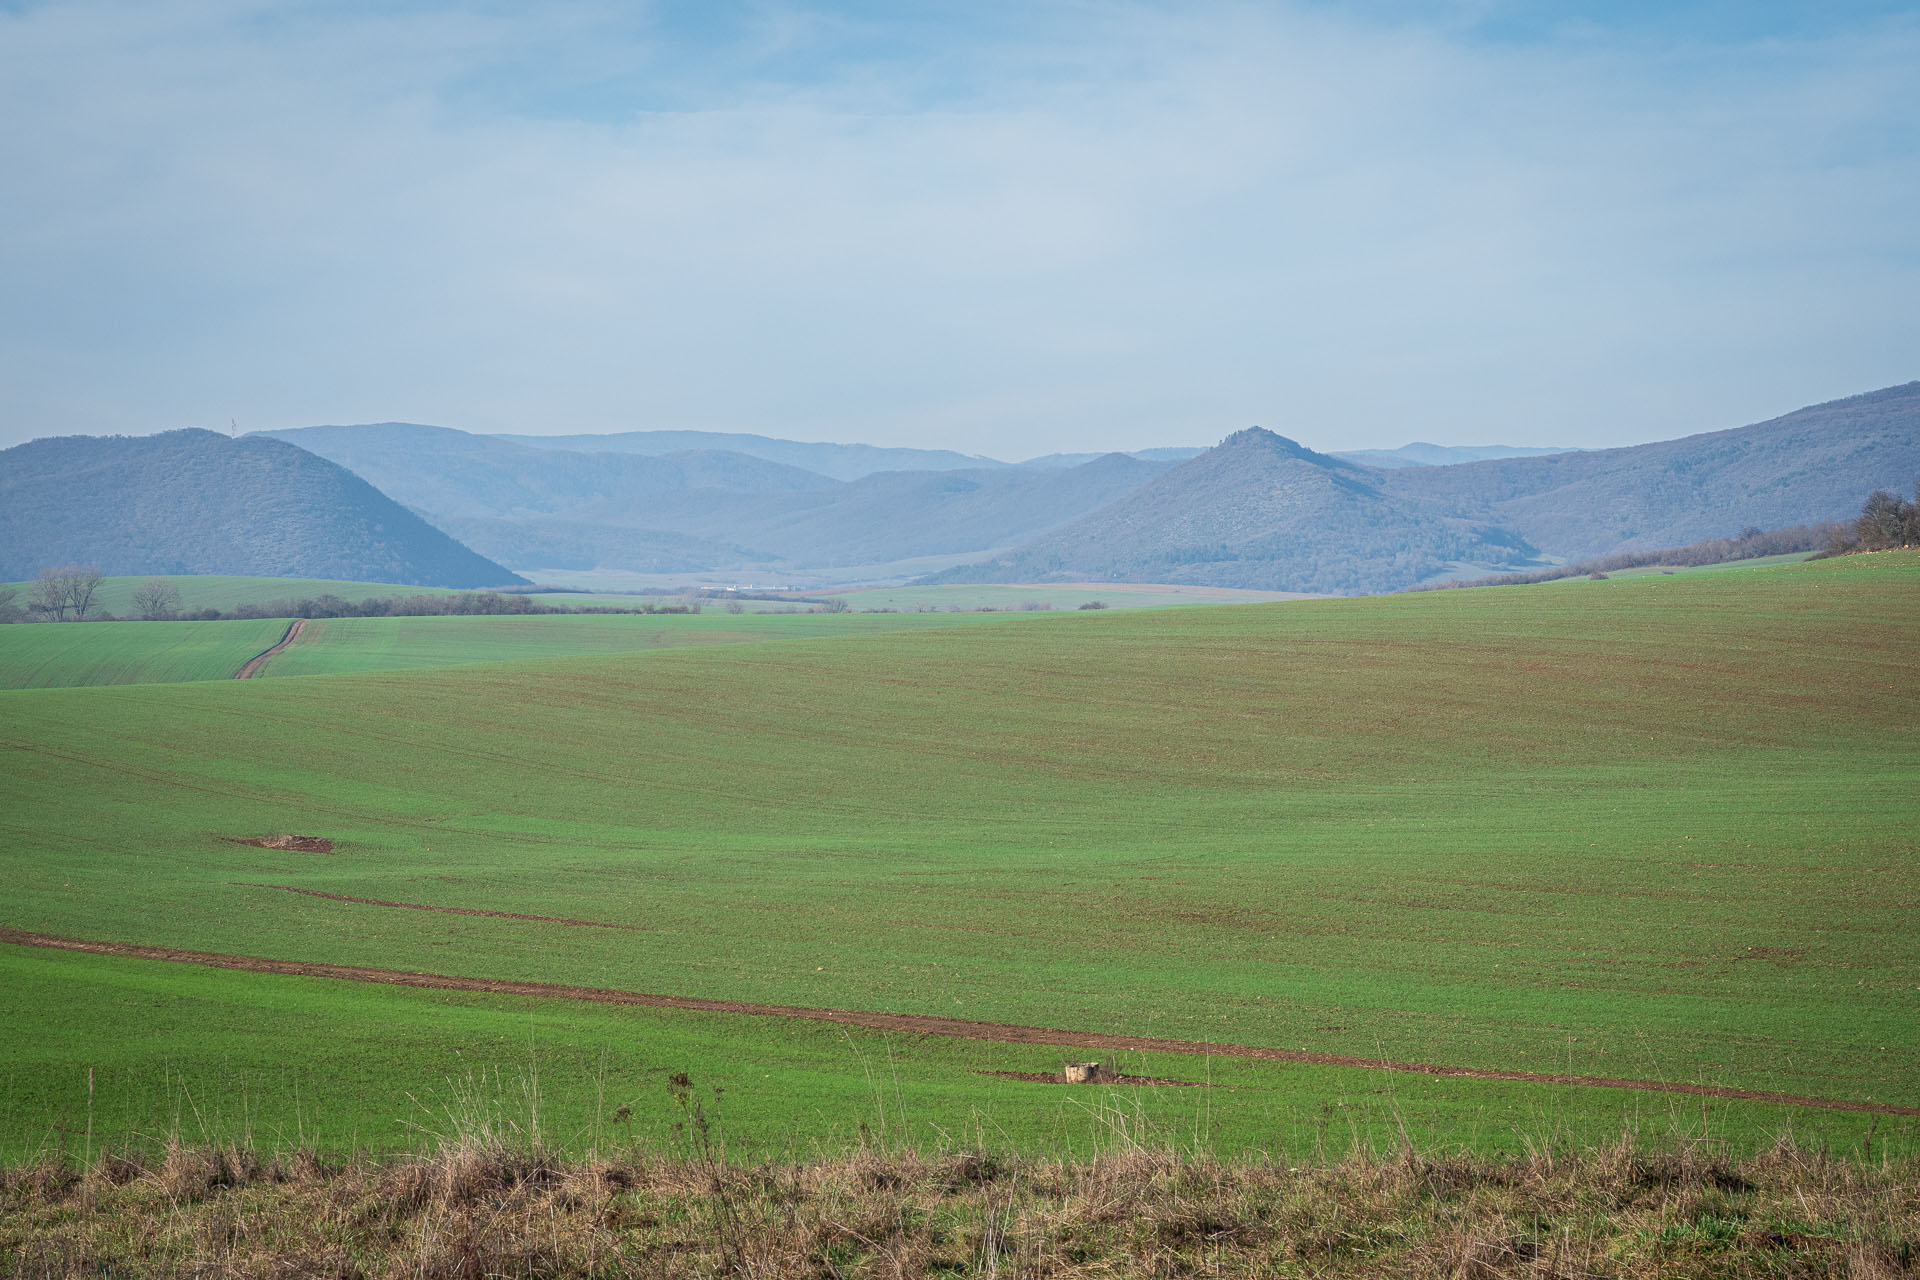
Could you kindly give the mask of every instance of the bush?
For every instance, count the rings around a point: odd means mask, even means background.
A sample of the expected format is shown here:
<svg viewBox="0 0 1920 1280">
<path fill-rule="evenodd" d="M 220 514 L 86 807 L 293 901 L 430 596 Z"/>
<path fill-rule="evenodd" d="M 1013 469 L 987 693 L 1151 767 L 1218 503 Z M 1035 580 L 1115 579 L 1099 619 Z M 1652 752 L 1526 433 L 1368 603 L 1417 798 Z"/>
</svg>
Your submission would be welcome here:
<svg viewBox="0 0 1920 1280">
<path fill-rule="evenodd" d="M 1865 500 L 1861 515 L 1854 525 L 1854 531 L 1860 550 L 1882 550 L 1920 545 L 1920 503 L 1906 501 L 1888 490 L 1877 490 Z M 1916 498 L 1920 500 L 1920 486 L 1916 486 Z"/>
</svg>

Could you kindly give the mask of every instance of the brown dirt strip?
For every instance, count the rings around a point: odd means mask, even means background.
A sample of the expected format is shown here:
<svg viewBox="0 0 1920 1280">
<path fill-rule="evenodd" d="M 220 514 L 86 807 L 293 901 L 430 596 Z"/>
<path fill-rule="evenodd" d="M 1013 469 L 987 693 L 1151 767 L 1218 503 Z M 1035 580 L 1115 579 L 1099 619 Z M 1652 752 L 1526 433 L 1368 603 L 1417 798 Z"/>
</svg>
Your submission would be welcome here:
<svg viewBox="0 0 1920 1280">
<path fill-rule="evenodd" d="M 384 907 L 582 927 L 593 927 L 633 931 L 646 931 L 637 926 L 615 923 L 495 911 L 389 901 L 350 896 L 297 887 L 240 882 L 225 882 L 236 887 L 249 887 L 293 893 L 347 903 Z"/>
<path fill-rule="evenodd" d="M 1216 1087 L 1205 1082 L 1120 1074 L 1097 1082 L 1086 1082 L 1097 1086 L 1162 1086 L 1209 1088 Z M 978 1070 L 973 1073 L 1032 1083 L 1064 1085 L 1069 1083 L 1061 1072 L 1032 1072 L 989 1070 Z"/>
<path fill-rule="evenodd" d="M 810 1008 L 624 991 L 557 984 L 406 972 L 366 967 L 209 953 L 149 945 L 64 938 L 0 926 L 0 942 L 111 956 L 180 962 L 222 969 L 290 976 L 317 977 L 428 989 L 581 1001 L 594 1003 L 801 1019 L 876 1030 L 993 1042 L 1103 1050 L 1205 1055 L 1295 1064 L 1354 1068 L 1490 1081 L 1611 1088 L 1898 1116 L 1920 1116 L 1920 1106 L 1818 1098 L 1713 1085 L 1424 1064 L 1253 1046 L 1062 1030 L 922 1015 Z"/>
<path fill-rule="evenodd" d="M 262 664 L 288 647 L 300 634 L 304 627 L 304 620 L 294 619 L 290 624 L 286 633 L 280 641 L 249 660 L 235 675 L 234 679 L 246 679 L 254 677 Z"/>
<path fill-rule="evenodd" d="M 226 837 L 227 842 L 281 852 L 298 852 L 333 853 L 334 843 L 326 838 L 298 835 L 281 835 L 275 836 L 244 838 Z"/>
</svg>

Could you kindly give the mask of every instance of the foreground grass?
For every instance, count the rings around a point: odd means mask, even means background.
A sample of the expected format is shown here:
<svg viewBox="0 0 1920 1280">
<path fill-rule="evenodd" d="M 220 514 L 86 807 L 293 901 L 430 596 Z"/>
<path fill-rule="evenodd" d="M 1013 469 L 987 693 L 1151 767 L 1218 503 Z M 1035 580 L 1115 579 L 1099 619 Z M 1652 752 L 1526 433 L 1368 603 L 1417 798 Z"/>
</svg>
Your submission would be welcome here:
<svg viewBox="0 0 1920 1280">
<path fill-rule="evenodd" d="M 749 1015 L 596 1005 L 229 971 L 0 945 L 0 1162 L 60 1151 L 85 1154 L 89 1137 L 156 1153 L 170 1133 L 205 1142 L 401 1153 L 450 1128 L 449 1117 L 485 1113 L 495 1128 L 539 1129 L 550 1149 L 584 1156 L 610 1139 L 658 1154 L 674 1151 L 682 1115 L 666 1089 L 675 1076 L 692 1078 L 737 1158 L 758 1162 L 847 1154 L 875 1141 L 933 1148 L 970 1134 L 1002 1154 L 1086 1159 L 1124 1143 L 1204 1149 L 1224 1158 L 1392 1146 L 1406 1129 L 1488 1155 L 1518 1156 L 1542 1144 L 1593 1147 L 1629 1130 L 1654 1145 L 1711 1139 L 1722 1153 L 1747 1157 L 1790 1135 L 1806 1146 L 1920 1158 L 1920 1119 L 1545 1083 L 1489 1082 L 1348 1067 L 1271 1063 L 1196 1054 L 1130 1052 L 1108 1061 L 1129 1075 L 1209 1086 L 1043 1084 L 992 1073 L 1042 1073 L 1093 1055 L 1060 1047 L 905 1034 Z"/>
<path fill-rule="evenodd" d="M 478 1133 L 428 1154 L 388 1161 L 175 1145 L 154 1160 L 109 1154 L 84 1172 L 55 1160 L 0 1171 L 0 1273 L 29 1276 L 597 1277 L 998 1275 L 1057 1278 L 1171 1275 L 1565 1277 L 1903 1276 L 1920 1269 L 1920 1166 L 1852 1163 L 1785 1145 L 1750 1160 L 1730 1161 L 1696 1147 L 1649 1154 L 1629 1145 L 1504 1160 L 1356 1153 L 1344 1159 L 1233 1163 L 1135 1147 L 1079 1163 L 998 1158 L 977 1152 L 864 1151 L 839 1160 L 741 1166 L 691 1103 L 683 1153 L 669 1160 L 615 1152 L 577 1161 L 554 1159 L 510 1135 Z"/>
</svg>

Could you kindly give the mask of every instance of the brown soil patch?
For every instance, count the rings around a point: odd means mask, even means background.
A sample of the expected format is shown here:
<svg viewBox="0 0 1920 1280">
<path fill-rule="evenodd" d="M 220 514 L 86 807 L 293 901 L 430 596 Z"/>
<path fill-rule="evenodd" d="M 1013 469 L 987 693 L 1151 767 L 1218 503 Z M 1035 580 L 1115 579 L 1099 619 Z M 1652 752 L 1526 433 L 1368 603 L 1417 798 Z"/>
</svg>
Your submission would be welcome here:
<svg viewBox="0 0 1920 1280">
<path fill-rule="evenodd" d="M 799 1007 L 531 982 L 409 972 L 357 966 L 208 953 L 150 945 L 65 938 L 0 926 L 0 942 L 94 954 L 186 963 L 238 971 L 377 983 L 427 989 L 584 1001 L 594 1003 L 801 1019 L 908 1034 L 1107 1051 L 1172 1053 L 1399 1072 L 1490 1081 L 1611 1088 L 1888 1115 L 1920 1116 L 1920 1106 L 1822 1098 L 1700 1084 L 1417 1063 L 1272 1048 L 982 1022 L 938 1016 Z"/>
<path fill-rule="evenodd" d="M 282 639 L 247 662 L 235 675 L 234 679 L 246 679 L 254 677 L 265 662 L 288 647 L 300 634 L 304 627 L 304 620 L 295 619 L 290 624 Z"/>
<path fill-rule="evenodd" d="M 247 887 L 293 893 L 346 903 L 551 924 L 580 927 L 595 927 L 620 930 L 645 931 L 636 926 L 615 923 L 485 910 L 379 900 L 288 886 L 232 882 L 226 882 L 237 887 Z"/>
<path fill-rule="evenodd" d="M 1203 1088 L 1217 1087 L 1209 1083 L 1143 1076 L 1136 1076 L 1120 1073 L 1099 1081 L 1099 1085 L 1196 1087 Z M 1063 1085 L 1067 1083 L 1062 1072 L 1031 1072 L 988 1070 L 977 1070 L 976 1074 L 1033 1083 Z"/>
<path fill-rule="evenodd" d="M 335 846 L 331 840 L 315 836 L 287 834 L 248 838 L 228 838 L 228 842 L 273 850 L 328 854 L 333 852 Z"/>
</svg>

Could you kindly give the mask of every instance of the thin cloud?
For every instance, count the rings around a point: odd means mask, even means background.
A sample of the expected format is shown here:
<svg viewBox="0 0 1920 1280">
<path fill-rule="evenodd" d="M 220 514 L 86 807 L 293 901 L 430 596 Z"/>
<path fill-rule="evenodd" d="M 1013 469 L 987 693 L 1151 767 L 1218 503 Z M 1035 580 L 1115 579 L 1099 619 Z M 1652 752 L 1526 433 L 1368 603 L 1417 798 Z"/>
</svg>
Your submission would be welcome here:
<svg viewBox="0 0 1920 1280">
<path fill-rule="evenodd" d="M 47 3 L 0 16 L 0 108 L 34 125 L 0 138 L 9 300 L 0 317 L 8 437 L 240 421 L 249 428 L 406 417 L 484 430 L 571 431 L 683 426 L 942 446 L 1005 456 L 1210 440 L 1255 421 L 1329 448 L 1437 440 L 1609 444 L 1717 427 L 1915 376 L 1919 142 L 1910 86 L 1920 41 L 1912 22 L 1738 44 L 1606 36 L 1498 42 L 1452 26 L 1271 6 L 1056 6 L 911 27 L 849 13 L 768 5 L 748 26 L 698 30 L 622 6 L 351 8 L 212 3 Z"/>
</svg>

